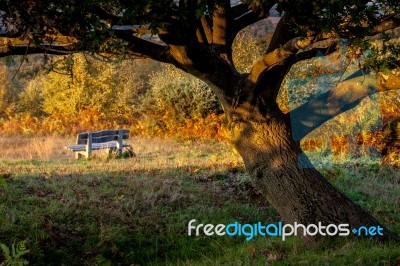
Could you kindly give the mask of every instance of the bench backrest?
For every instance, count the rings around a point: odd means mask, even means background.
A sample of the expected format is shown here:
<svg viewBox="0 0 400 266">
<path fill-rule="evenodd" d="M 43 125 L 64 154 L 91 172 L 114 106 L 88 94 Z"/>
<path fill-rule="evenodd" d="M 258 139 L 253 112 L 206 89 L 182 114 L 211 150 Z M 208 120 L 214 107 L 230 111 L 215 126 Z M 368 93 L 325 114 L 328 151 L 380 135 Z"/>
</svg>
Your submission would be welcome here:
<svg viewBox="0 0 400 266">
<path fill-rule="evenodd" d="M 91 132 L 79 133 L 77 136 L 77 143 L 78 145 L 83 144 L 87 144 L 89 137 L 89 133 L 91 136 L 91 142 L 94 143 L 101 143 L 111 141 L 116 141 L 125 139 L 129 139 L 129 130 L 125 129 L 121 129 L 117 130 L 106 130 L 95 132 Z M 121 134 L 120 138 L 119 134 Z"/>
</svg>

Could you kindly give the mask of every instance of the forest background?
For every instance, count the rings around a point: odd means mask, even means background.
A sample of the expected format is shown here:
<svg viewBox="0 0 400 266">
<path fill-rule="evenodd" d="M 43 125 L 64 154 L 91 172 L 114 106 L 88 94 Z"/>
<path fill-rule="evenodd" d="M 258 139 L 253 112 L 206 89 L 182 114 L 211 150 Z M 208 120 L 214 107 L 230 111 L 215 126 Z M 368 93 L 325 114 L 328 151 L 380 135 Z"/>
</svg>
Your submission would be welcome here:
<svg viewBox="0 0 400 266">
<path fill-rule="evenodd" d="M 81 53 L 63 56 L 36 55 L 7 57 L 0 60 L 0 133 L 5 136 L 10 135 L 42 136 L 46 135 L 71 136 L 84 131 L 91 131 L 114 128 L 129 128 L 134 136 L 173 138 L 181 140 L 196 139 L 208 139 L 225 140 L 225 134 L 221 126 L 224 116 L 215 96 L 205 83 L 173 67 L 150 60 L 126 60 Z M 315 152 L 315 156 L 325 156 L 328 162 L 345 158 L 349 160 L 359 159 L 376 161 L 377 157 L 393 165 L 399 165 L 400 114 L 396 111 L 400 101 L 400 94 L 396 90 L 369 97 L 356 108 L 345 113 L 330 121 L 304 138 L 301 143 L 303 150 Z M 344 73 L 357 69 L 357 63 L 350 60 L 344 64 L 342 73 L 333 80 L 324 81 L 322 77 L 329 74 L 321 67 L 309 61 L 298 64 L 288 74 L 278 100 L 282 110 L 286 111 L 292 110 L 328 87 L 332 87 L 343 79 Z M 240 71 L 249 72 L 252 65 L 263 55 L 277 23 L 277 18 L 261 21 L 242 31 L 237 37 L 233 46 L 235 63 Z"/>
</svg>

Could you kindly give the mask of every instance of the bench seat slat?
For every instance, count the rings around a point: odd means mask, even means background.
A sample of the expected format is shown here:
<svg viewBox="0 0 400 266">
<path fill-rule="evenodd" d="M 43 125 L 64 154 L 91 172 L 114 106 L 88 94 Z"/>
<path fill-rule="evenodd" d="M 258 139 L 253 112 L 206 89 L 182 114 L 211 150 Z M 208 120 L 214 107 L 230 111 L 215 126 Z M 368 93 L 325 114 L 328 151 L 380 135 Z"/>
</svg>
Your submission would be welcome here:
<svg viewBox="0 0 400 266">
<path fill-rule="evenodd" d="M 98 137 L 110 135 L 117 135 L 119 134 L 119 130 L 104 130 L 102 131 L 93 132 L 92 134 L 92 137 Z M 121 129 L 123 135 L 128 134 L 129 136 L 129 130 L 125 129 Z"/>
<path fill-rule="evenodd" d="M 102 143 L 111 141 L 115 141 L 118 140 L 118 135 L 108 135 L 110 136 L 93 137 L 92 138 L 92 143 Z M 87 143 L 87 139 L 79 139 L 78 142 L 80 144 L 85 144 Z M 124 140 L 129 139 L 129 135 L 123 135 L 122 138 Z"/>
<path fill-rule="evenodd" d="M 119 130 L 102 130 L 104 131 L 90 132 L 92 133 L 92 137 L 98 137 L 112 135 L 117 135 L 119 134 Z M 79 138 L 87 138 L 88 136 L 88 132 L 83 132 L 85 133 L 80 133 L 78 134 Z M 129 137 L 129 130 L 127 129 L 122 129 L 123 136 L 124 135 L 128 135 Z"/>
<path fill-rule="evenodd" d="M 94 136 L 94 132 L 92 135 L 92 143 L 100 143 L 107 142 L 111 141 L 118 140 L 118 132 L 117 134 L 98 136 Z M 82 133 L 78 135 L 77 143 L 80 144 L 86 144 L 87 142 L 88 134 L 86 133 Z M 122 135 L 122 139 L 124 140 L 129 139 L 129 135 L 130 134 L 126 133 Z"/>
<path fill-rule="evenodd" d="M 115 141 L 110 141 L 112 142 L 98 143 L 93 143 L 92 146 L 92 150 L 104 149 L 111 148 L 116 148 L 117 146 Z M 86 149 L 86 145 L 69 145 L 71 146 L 66 146 L 65 148 L 74 152 L 81 151 L 85 151 Z M 131 146 L 127 143 L 123 143 L 122 147 L 128 147 Z"/>
</svg>

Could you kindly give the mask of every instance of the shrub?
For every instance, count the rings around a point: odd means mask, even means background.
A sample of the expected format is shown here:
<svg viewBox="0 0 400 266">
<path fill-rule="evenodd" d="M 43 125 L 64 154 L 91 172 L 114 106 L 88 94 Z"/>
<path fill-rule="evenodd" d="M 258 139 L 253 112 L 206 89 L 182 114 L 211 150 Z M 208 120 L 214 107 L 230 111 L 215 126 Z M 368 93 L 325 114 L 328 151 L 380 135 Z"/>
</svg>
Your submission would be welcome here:
<svg viewBox="0 0 400 266">
<path fill-rule="evenodd" d="M 173 116 L 175 120 L 179 123 L 191 118 L 205 117 L 206 115 L 219 110 L 219 106 L 215 95 L 205 83 L 171 66 L 164 66 L 161 70 L 153 73 L 150 77 L 150 88 L 141 99 L 140 103 L 136 106 L 136 110 L 146 111 L 146 114 L 153 113 L 156 117 Z"/>
<path fill-rule="evenodd" d="M 27 85 L 23 91 L 18 95 L 18 104 L 16 107 L 16 113 L 28 113 L 35 117 L 41 117 L 45 114 L 43 106 L 44 98 L 42 90 L 42 85 L 39 81 L 35 80 L 31 80 Z"/>
<path fill-rule="evenodd" d="M 209 138 L 216 137 L 221 138 L 220 128 L 221 116 L 215 115 L 221 112 L 216 96 L 206 84 L 187 74 L 170 66 L 166 65 L 156 72 L 151 75 L 149 82 L 150 88 L 141 96 L 139 101 L 134 105 L 134 109 L 138 117 L 139 122 L 135 123 L 136 131 L 146 132 L 149 135 L 155 135 L 176 136 L 184 138 L 198 137 Z"/>
</svg>

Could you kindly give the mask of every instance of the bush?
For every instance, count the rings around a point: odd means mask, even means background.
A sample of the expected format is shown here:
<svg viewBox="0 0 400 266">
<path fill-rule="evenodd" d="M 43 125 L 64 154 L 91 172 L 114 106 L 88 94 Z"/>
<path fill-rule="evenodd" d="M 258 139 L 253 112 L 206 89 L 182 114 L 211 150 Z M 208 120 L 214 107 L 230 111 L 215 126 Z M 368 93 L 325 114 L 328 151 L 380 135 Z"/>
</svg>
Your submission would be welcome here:
<svg viewBox="0 0 400 266">
<path fill-rule="evenodd" d="M 219 107 L 216 96 L 205 83 L 171 66 L 164 66 L 161 70 L 153 73 L 150 78 L 150 88 L 141 99 L 140 105 L 136 106 L 138 110 L 146 111 L 146 115 L 150 112 L 156 114 L 156 117 L 173 116 L 177 122 L 182 122 L 187 119 L 194 118 L 204 117 L 208 114 L 219 111 Z"/>
<path fill-rule="evenodd" d="M 28 113 L 35 117 L 41 117 L 45 115 L 43 105 L 44 99 L 42 89 L 42 85 L 39 81 L 33 80 L 28 83 L 28 84 L 22 92 L 18 96 L 18 104 L 16 107 L 16 113 Z"/>
<path fill-rule="evenodd" d="M 140 131 L 145 132 L 149 135 L 160 135 L 177 136 L 185 138 L 195 136 L 210 137 L 219 135 L 220 117 L 215 115 L 221 112 L 219 104 L 215 95 L 207 85 L 199 80 L 171 66 L 161 66 L 161 70 L 154 72 L 150 77 L 149 83 L 150 87 L 140 98 L 138 102 L 134 105 L 134 109 L 140 121 L 135 127 Z M 209 121 L 208 125 L 205 121 Z M 215 123 L 219 124 L 216 127 Z"/>
</svg>

